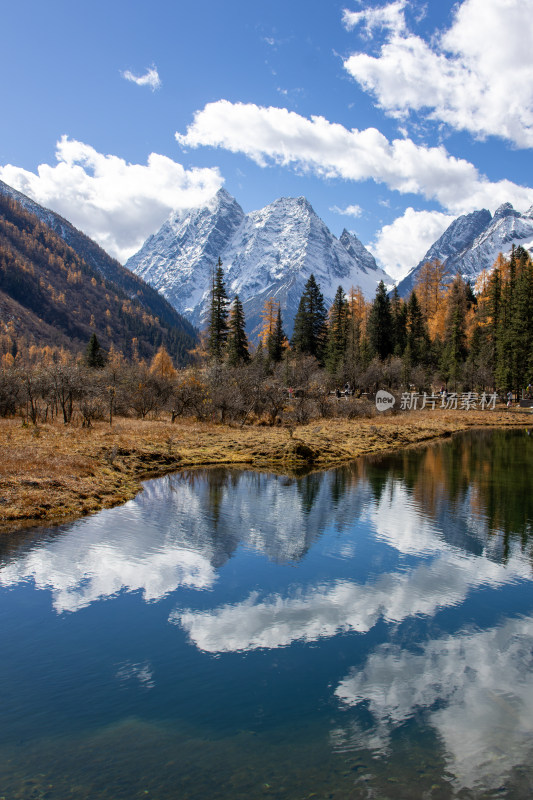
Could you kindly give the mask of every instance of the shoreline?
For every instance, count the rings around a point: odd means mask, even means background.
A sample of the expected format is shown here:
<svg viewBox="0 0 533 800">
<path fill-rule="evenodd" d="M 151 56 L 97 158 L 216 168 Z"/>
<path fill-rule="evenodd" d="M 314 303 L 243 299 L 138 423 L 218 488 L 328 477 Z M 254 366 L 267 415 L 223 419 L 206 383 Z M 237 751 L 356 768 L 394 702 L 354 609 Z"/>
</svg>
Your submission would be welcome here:
<svg viewBox="0 0 533 800">
<path fill-rule="evenodd" d="M 112 427 L 101 421 L 86 429 L 55 422 L 34 427 L 21 424 L 21 419 L 0 419 L 0 430 L 0 534 L 8 535 L 30 527 L 65 523 L 130 500 L 141 490 L 143 481 L 185 469 L 220 466 L 267 470 L 283 475 L 333 468 L 367 455 L 378 455 L 412 446 L 418 446 L 471 429 L 494 428 L 524 428 L 533 423 L 530 410 L 452 411 L 437 409 L 357 418 L 352 420 L 338 418 L 317 420 L 294 428 L 253 426 L 243 427 L 181 419 L 174 422 L 117 418 Z"/>
</svg>

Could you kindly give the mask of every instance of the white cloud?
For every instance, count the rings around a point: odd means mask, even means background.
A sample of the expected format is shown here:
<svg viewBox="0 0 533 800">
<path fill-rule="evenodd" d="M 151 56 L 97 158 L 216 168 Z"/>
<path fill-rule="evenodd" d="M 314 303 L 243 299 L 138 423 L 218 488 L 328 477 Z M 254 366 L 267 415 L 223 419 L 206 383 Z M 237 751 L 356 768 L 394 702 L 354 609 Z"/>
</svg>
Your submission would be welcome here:
<svg viewBox="0 0 533 800">
<path fill-rule="evenodd" d="M 420 261 L 429 248 L 442 234 L 456 217 L 441 212 L 431 211 L 415 211 L 412 207 L 408 207 L 402 216 L 397 218 L 390 224 L 384 226 L 379 232 L 375 241 L 370 247 L 375 258 L 382 264 L 386 264 L 387 271 L 394 279 L 399 280 L 406 275 L 408 271 Z"/>
<path fill-rule="evenodd" d="M 388 32 L 377 56 L 362 52 L 353 53 L 343 65 L 365 90 L 373 93 L 382 108 L 394 116 L 406 116 L 409 111 L 432 110 L 428 117 L 480 137 L 495 135 L 509 140 L 519 147 L 533 147 L 533 51 L 530 46 L 533 35 L 533 16 L 531 12 L 531 0 L 466 0 L 458 6 L 451 28 L 437 35 L 430 44 L 407 30 L 403 13 L 405 3 L 396 2 L 380 8 L 344 14 L 344 24 L 351 28 L 362 24 L 366 34 L 372 34 L 379 26 Z"/>
<path fill-rule="evenodd" d="M 37 589 L 51 591 L 53 608 L 59 613 L 76 611 L 102 599 L 124 591 L 141 592 L 146 602 L 158 601 L 181 585 L 201 591 L 211 589 L 218 578 L 213 563 L 216 556 L 210 535 L 203 535 L 202 519 L 197 522 L 201 499 L 182 482 L 182 490 L 177 496 L 171 495 L 174 504 L 168 503 L 168 482 L 153 481 L 146 484 L 142 493 L 121 507 L 103 510 L 98 515 L 73 522 L 66 535 L 42 542 L 30 551 L 22 553 L 0 567 L 0 587 L 14 586 L 31 579 Z"/>
<path fill-rule="evenodd" d="M 309 642 L 333 636 L 342 631 L 367 632 L 381 619 L 397 623 L 413 616 L 431 616 L 441 609 L 461 604 L 471 591 L 481 586 L 497 587 L 530 577 L 530 568 L 518 547 L 512 551 L 506 564 L 499 564 L 485 555 L 474 556 L 445 542 L 433 520 L 422 512 L 412 500 L 409 491 L 399 481 L 389 483 L 379 502 L 372 502 L 367 506 L 363 517 L 371 526 L 377 537 L 399 552 L 424 559 L 411 569 L 381 574 L 378 578 L 365 584 L 343 580 L 306 589 L 299 588 L 287 596 L 276 594 L 263 598 L 256 591 L 240 602 L 204 611 L 178 609 L 171 613 L 169 621 L 183 628 L 197 647 L 206 652 L 234 652 L 283 647 L 295 641 Z"/>
<path fill-rule="evenodd" d="M 364 24 L 366 35 L 371 36 L 376 28 L 384 28 L 396 33 L 400 33 L 406 29 L 405 18 L 403 13 L 406 5 L 406 0 L 397 0 L 397 1 L 385 6 L 374 8 L 369 8 L 359 12 L 352 12 L 345 9 L 343 12 L 343 22 L 348 31 L 360 24 Z"/>
<path fill-rule="evenodd" d="M 348 706 L 365 703 L 373 717 L 374 726 L 359 731 L 356 724 L 346 735 L 355 739 L 352 746 L 366 747 L 387 753 L 392 732 L 416 713 L 425 715 L 443 743 L 448 770 L 455 776 L 455 788 L 482 786 L 486 789 L 496 789 L 509 783 L 513 768 L 531 763 L 533 691 L 530 677 L 533 636 L 533 618 L 507 619 L 501 626 L 488 630 L 428 641 L 421 654 L 404 651 L 395 646 L 383 645 L 370 655 L 364 668 L 354 672 L 340 683 L 334 694 Z M 339 742 L 347 738 L 343 730 L 333 731 L 333 739 Z"/>
<path fill-rule="evenodd" d="M 503 202 L 511 202 L 520 209 L 527 209 L 533 201 L 533 190 L 506 180 L 491 182 L 468 161 L 451 156 L 443 147 L 423 147 L 408 139 L 388 140 L 378 129 L 351 130 L 317 115 L 308 119 L 284 108 L 268 107 L 219 100 L 208 104 L 198 112 L 185 134 L 176 134 L 177 141 L 188 147 L 213 146 L 244 154 L 263 167 L 271 163 L 287 166 L 325 178 L 339 178 L 356 181 L 373 180 L 401 193 L 414 193 L 437 201 L 446 209 L 456 215 L 484 207 L 494 210 Z"/>
<path fill-rule="evenodd" d="M 41 164 L 36 173 L 9 164 L 0 168 L 0 179 L 29 196 L 37 202 L 59 213 L 96 241 L 109 253 L 123 262 L 140 248 L 144 240 L 160 226 L 172 210 L 200 206 L 206 203 L 222 185 L 223 179 L 217 169 L 185 169 L 182 165 L 163 155 L 155 153 L 150 154 L 146 165 L 132 164 L 117 156 L 101 154 L 89 145 L 63 137 L 57 144 L 57 165 Z"/>
<path fill-rule="evenodd" d="M 341 215 L 353 216 L 354 217 L 360 217 L 364 210 L 360 206 L 356 204 L 352 204 L 343 209 L 337 206 L 334 206 L 330 208 L 331 211 Z"/>
<path fill-rule="evenodd" d="M 153 92 L 154 91 L 160 88 L 162 84 L 156 66 L 152 65 L 143 76 L 135 76 L 131 71 L 127 70 L 121 73 L 126 80 L 133 82 L 139 86 L 149 86 Z"/>
<path fill-rule="evenodd" d="M 366 633 L 381 619 L 396 623 L 416 615 L 433 616 L 438 609 L 461 604 L 472 590 L 483 585 L 497 586 L 514 581 L 526 571 L 518 558 L 508 565 L 501 566 L 483 557 L 478 558 L 447 550 L 437 540 L 433 546 L 443 551 L 428 564 L 423 563 L 411 571 L 385 573 L 374 582 L 362 585 L 344 580 L 305 591 L 299 590 L 286 598 L 279 593 L 261 600 L 256 591 L 243 601 L 204 611 L 180 609 L 170 613 L 169 621 L 187 631 L 192 642 L 201 650 L 207 652 L 240 652 L 263 648 L 273 649 L 286 646 L 295 641 L 311 642 L 334 636 L 341 631 Z"/>
</svg>

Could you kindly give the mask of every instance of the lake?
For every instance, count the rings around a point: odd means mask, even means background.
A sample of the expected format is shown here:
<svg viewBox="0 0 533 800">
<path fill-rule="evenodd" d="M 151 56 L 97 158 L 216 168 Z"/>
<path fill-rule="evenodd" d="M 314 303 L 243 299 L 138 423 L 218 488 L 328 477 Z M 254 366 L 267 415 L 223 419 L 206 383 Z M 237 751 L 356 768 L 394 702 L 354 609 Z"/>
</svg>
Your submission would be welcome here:
<svg viewBox="0 0 533 800">
<path fill-rule="evenodd" d="M 185 472 L 150 481 L 135 500 L 71 524 L 19 533 L 0 539 L 0 798 L 201 800 L 417 798 L 530 798 L 533 794 L 533 586 L 532 582 L 533 436 L 528 430 L 484 431 L 381 457 L 361 459 L 344 468 L 297 477 L 223 469 Z"/>
</svg>

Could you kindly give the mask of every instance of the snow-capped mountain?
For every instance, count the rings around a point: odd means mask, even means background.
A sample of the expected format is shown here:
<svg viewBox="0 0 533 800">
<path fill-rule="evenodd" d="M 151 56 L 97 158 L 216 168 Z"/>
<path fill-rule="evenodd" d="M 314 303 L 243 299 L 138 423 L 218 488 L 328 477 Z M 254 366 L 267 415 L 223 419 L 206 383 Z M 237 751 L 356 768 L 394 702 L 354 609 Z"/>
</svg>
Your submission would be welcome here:
<svg viewBox="0 0 533 800">
<path fill-rule="evenodd" d="M 529 250 L 533 250 L 533 206 L 525 213 L 517 212 L 510 203 L 505 203 L 498 208 L 493 216 L 485 209 L 461 216 L 453 222 L 439 239 L 432 245 L 423 258 L 398 285 L 398 293 L 405 298 L 415 285 L 417 276 L 422 265 L 438 258 L 447 268 L 451 280 L 458 272 L 474 284 L 478 276 L 483 270 L 491 268 L 500 252 L 506 255 L 510 254 L 513 244 Z"/>
<path fill-rule="evenodd" d="M 391 278 L 378 267 L 373 257 L 353 234 L 344 231 L 340 240 L 333 235 L 305 198 L 281 198 L 260 210 L 245 214 L 235 199 L 222 188 L 205 208 L 173 213 L 157 233 L 149 238 L 138 253 L 128 260 L 126 266 L 160 291 L 178 311 L 200 327 L 204 324 L 209 304 L 212 272 L 220 256 L 224 266 L 226 287 L 230 298 L 238 293 L 243 304 L 249 331 L 254 331 L 261 322 L 260 313 L 267 298 L 274 297 L 281 305 L 286 332 L 290 332 L 304 285 L 313 272 L 327 303 L 332 301 L 339 284 L 347 291 L 353 286 L 360 286 L 366 297 L 373 297 L 379 280 L 391 284 Z"/>
</svg>

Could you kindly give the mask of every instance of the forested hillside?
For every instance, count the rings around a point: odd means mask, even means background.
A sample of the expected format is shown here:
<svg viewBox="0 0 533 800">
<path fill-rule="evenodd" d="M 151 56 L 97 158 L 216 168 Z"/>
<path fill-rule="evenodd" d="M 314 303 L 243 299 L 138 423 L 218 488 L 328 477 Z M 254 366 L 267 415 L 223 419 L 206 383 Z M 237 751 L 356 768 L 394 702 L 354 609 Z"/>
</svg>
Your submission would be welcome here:
<svg viewBox="0 0 533 800">
<path fill-rule="evenodd" d="M 172 307 L 161 294 L 103 250 L 98 244 L 75 227 L 68 221 L 55 212 L 40 205 L 27 196 L 0 180 L 0 195 L 13 199 L 28 212 L 33 214 L 77 253 L 88 265 L 92 267 L 106 279 L 124 290 L 128 296 L 137 299 L 150 314 L 158 316 L 160 320 L 195 337 L 193 326 Z"/>
<path fill-rule="evenodd" d="M 90 265 L 47 226 L 13 199 L 0 194 L 0 317 L 2 340 L 2 352 L 34 344 L 66 347 L 78 351 L 84 350 L 92 334 L 96 334 L 102 347 L 108 349 L 112 346 L 128 357 L 152 358 L 160 345 L 164 345 L 177 364 L 186 364 L 196 340 L 194 329 L 176 314 L 180 329 L 143 307 L 142 297 L 131 299 L 130 293 L 102 275 L 95 267 Z"/>
</svg>

